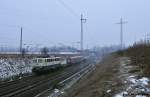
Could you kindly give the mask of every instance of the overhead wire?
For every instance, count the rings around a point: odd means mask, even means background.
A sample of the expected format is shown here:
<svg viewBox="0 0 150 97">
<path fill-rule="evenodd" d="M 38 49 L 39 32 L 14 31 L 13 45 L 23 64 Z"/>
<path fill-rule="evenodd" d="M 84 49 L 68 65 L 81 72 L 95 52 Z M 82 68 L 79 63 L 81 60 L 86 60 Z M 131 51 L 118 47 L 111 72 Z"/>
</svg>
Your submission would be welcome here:
<svg viewBox="0 0 150 97">
<path fill-rule="evenodd" d="M 56 0 L 65 7 L 70 13 L 76 17 L 79 17 L 80 16 L 75 10 L 62 0 Z"/>
<path fill-rule="evenodd" d="M 79 18 L 80 15 L 76 12 L 77 11 L 73 9 L 69 4 L 62 0 L 57 0 L 64 8 L 70 12 L 70 14 L 71 14 L 76 17 Z M 0 26 L 2 26 L 10 28 L 17 28 L 17 29 L 22 27 L 22 26 L 16 25 L 2 24 L 0 24 Z M 28 30 L 30 30 L 32 32 L 31 30 L 23 26 L 23 28 L 23 29 Z"/>
</svg>

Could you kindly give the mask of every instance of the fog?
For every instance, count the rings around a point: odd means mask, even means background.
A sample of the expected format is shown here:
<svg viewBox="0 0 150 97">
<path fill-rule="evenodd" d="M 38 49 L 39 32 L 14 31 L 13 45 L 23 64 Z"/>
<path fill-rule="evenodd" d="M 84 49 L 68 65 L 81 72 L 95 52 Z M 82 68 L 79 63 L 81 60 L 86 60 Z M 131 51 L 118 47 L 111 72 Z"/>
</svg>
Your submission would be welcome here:
<svg viewBox="0 0 150 97">
<path fill-rule="evenodd" d="M 150 29 L 149 24 L 150 26 L 150 16 L 149 12 L 150 6 L 149 7 L 150 1 L 148 0 L 0 0 L 0 39 L 1 45 L 12 46 L 19 46 L 20 34 L 20 27 L 23 26 L 23 44 L 38 44 L 42 45 L 51 46 L 55 45 L 57 46 L 61 44 L 69 45 L 76 44 L 76 42 L 80 41 L 80 18 L 81 12 L 88 21 L 84 24 L 84 47 L 101 46 L 115 44 L 120 44 L 120 26 L 116 24 L 120 20 L 121 16 L 125 22 L 126 20 L 128 23 L 124 25 L 123 29 L 124 33 L 124 44 L 128 45 L 133 43 L 144 38 L 146 33 L 149 33 Z"/>
</svg>

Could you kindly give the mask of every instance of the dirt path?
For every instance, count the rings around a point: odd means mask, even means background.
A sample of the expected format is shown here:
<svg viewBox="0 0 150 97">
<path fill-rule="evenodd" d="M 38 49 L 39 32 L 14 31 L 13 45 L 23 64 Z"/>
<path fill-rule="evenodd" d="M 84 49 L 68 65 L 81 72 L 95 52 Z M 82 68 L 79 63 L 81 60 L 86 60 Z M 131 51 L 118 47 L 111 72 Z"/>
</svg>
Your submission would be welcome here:
<svg viewBox="0 0 150 97">
<path fill-rule="evenodd" d="M 141 75 L 138 67 L 133 65 L 128 65 L 130 64 L 130 60 L 128 58 L 124 57 L 119 57 L 115 55 L 111 55 L 106 58 L 99 64 L 97 66 L 96 70 L 94 71 L 89 75 L 83 78 L 64 94 L 63 97 L 150 97 L 149 95 L 150 91 L 148 87 L 149 81 L 149 79 L 145 77 L 141 77 Z M 146 96 L 141 96 L 144 95 Z"/>
</svg>

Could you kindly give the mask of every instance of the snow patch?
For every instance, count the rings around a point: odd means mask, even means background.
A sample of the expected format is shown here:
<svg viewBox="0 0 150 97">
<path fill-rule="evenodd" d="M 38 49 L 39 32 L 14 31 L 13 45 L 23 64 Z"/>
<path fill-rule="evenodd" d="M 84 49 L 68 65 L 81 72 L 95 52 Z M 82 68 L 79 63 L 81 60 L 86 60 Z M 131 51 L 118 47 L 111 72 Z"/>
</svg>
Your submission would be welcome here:
<svg viewBox="0 0 150 97">
<path fill-rule="evenodd" d="M 54 89 L 55 94 L 56 93 L 60 92 L 60 90 L 58 89 Z"/>
<path fill-rule="evenodd" d="M 129 77 L 128 80 L 129 81 L 133 84 L 136 85 L 144 86 L 148 85 L 148 84 L 150 80 L 148 78 L 144 77 L 140 78 L 141 79 L 137 79 L 134 77 Z"/>
<path fill-rule="evenodd" d="M 109 93 L 112 91 L 110 90 L 105 91 L 108 93 Z"/>
<path fill-rule="evenodd" d="M 22 60 L 12 59 L 0 59 L 0 79 L 2 80 L 13 77 L 13 76 L 17 76 L 29 73 L 32 73 L 32 66 L 33 68 L 32 63 L 31 61 L 26 59 Z M 21 77 L 20 78 L 21 80 Z"/>
<path fill-rule="evenodd" d="M 138 80 L 144 85 L 148 85 L 149 81 L 149 79 L 145 77 L 142 78 Z"/>
<path fill-rule="evenodd" d="M 115 97 L 125 97 L 123 96 L 128 95 L 128 92 L 124 91 L 125 92 L 122 92 L 114 96 Z"/>
<path fill-rule="evenodd" d="M 147 77 L 143 77 L 139 79 L 138 79 L 134 76 L 130 76 L 127 78 L 127 82 L 131 83 L 128 88 L 127 88 L 125 92 L 122 92 L 114 96 L 116 97 L 120 97 L 129 96 L 130 97 L 130 95 L 135 95 L 135 97 L 146 97 L 148 96 L 143 96 L 146 95 L 150 95 L 150 89 L 146 86 L 148 85 L 150 81 Z M 139 95 L 139 94 L 143 94 L 143 95 Z"/>
</svg>

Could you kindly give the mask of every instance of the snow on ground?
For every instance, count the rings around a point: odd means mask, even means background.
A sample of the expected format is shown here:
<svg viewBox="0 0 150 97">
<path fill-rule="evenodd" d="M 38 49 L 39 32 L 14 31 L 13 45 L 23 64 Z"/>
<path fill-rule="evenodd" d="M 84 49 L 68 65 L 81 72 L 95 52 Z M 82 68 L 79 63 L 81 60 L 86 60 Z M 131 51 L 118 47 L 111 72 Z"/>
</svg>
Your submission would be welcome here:
<svg viewBox="0 0 150 97">
<path fill-rule="evenodd" d="M 0 79 L 2 80 L 13 77 L 14 76 L 16 76 L 24 74 L 31 73 L 32 72 L 32 68 L 31 61 L 26 59 L 22 60 L 12 59 L 0 59 Z"/>
<path fill-rule="evenodd" d="M 148 78 L 144 77 L 143 77 L 139 79 L 135 78 L 137 77 L 129 76 L 130 77 L 126 80 L 130 83 L 131 83 L 125 91 L 120 93 L 114 96 L 117 97 L 129 97 L 133 95 L 136 97 L 149 97 L 146 95 L 150 95 L 150 88 L 147 87 L 149 82 L 150 82 L 150 80 Z"/>
<path fill-rule="evenodd" d="M 125 71 L 129 71 L 129 70 L 133 68 L 131 68 L 128 70 L 127 69 L 128 66 L 130 67 L 132 66 L 130 66 L 125 64 L 124 65 L 124 61 L 121 68 L 122 73 L 123 71 L 124 73 L 122 74 L 126 75 L 124 79 L 125 79 L 124 81 L 124 85 L 125 83 L 127 87 L 123 90 L 124 91 L 120 93 L 115 95 L 114 97 L 150 97 L 150 86 L 149 88 L 150 79 L 146 77 L 140 77 L 139 79 L 138 75 L 139 77 L 138 73 L 136 74 L 132 74 Z"/>
</svg>

